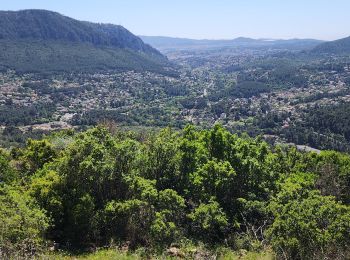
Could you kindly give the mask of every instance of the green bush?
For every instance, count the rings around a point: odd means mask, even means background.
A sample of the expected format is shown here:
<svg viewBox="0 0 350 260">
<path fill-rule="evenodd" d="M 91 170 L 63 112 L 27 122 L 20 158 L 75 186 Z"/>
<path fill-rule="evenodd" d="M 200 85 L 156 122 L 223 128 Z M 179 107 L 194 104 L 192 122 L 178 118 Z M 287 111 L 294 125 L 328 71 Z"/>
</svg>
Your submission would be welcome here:
<svg viewBox="0 0 350 260">
<path fill-rule="evenodd" d="M 208 204 L 201 203 L 193 212 L 188 215 L 188 217 L 192 222 L 192 227 L 194 234 L 212 242 L 217 241 L 223 240 L 225 232 L 229 225 L 227 217 L 225 213 L 220 206 L 218 202 L 211 200 Z"/>
<path fill-rule="evenodd" d="M 16 255 L 19 257 L 29 257 L 38 253 L 44 244 L 45 233 L 50 223 L 45 211 L 39 208 L 33 199 L 19 187 L 6 186 L 0 188 L 0 253 L 5 258 Z"/>
<path fill-rule="evenodd" d="M 297 178 L 287 180 L 283 189 L 270 204 L 270 209 L 274 216 L 274 220 L 267 233 L 275 250 L 282 256 L 289 259 L 320 259 L 326 257 L 332 258 L 336 256 L 344 259 L 349 256 L 348 246 L 350 241 L 350 207 L 337 202 L 333 197 L 322 196 L 319 191 L 315 190 L 305 189 L 305 185 L 312 184 L 305 179 L 299 179 L 299 183 L 295 182 Z"/>
</svg>

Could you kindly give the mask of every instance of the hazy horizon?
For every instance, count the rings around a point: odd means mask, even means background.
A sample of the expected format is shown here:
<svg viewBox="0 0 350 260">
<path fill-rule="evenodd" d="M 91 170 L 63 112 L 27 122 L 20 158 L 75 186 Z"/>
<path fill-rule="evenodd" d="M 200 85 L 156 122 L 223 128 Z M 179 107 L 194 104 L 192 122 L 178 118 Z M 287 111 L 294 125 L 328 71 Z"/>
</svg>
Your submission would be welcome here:
<svg viewBox="0 0 350 260">
<path fill-rule="evenodd" d="M 321 41 L 323 39 L 309 38 L 261 38 L 247 37 L 243 35 L 244 36 L 239 36 L 231 38 L 193 38 L 172 36 L 168 35 L 169 36 L 161 35 L 143 35 L 141 34 L 136 36 L 145 37 L 161 37 L 179 39 L 189 40 L 208 41 L 225 41 L 234 40 L 238 38 L 246 38 L 258 40 L 301 40 L 319 40 Z M 328 40 L 324 40 L 322 41 L 326 41 Z"/>
<path fill-rule="evenodd" d="M 170 2 L 158 0 L 132 0 L 124 1 L 118 0 L 114 1 L 102 0 L 78 0 L 72 1 L 64 0 L 52 2 L 41 0 L 1 0 L 0 9 L 6 11 L 14 11 L 26 9 L 44 9 L 57 12 L 75 19 L 94 22 L 118 24 L 123 26 L 136 35 L 149 36 L 158 36 L 204 40 L 227 40 L 242 37 L 258 39 L 304 39 L 335 40 L 349 36 L 350 19 L 348 19 L 348 10 L 350 10 L 350 1 L 344 0 L 335 0 L 331 2 L 324 0 L 299 0 L 289 1 L 267 0 L 263 1 L 253 0 L 244 1 L 240 0 L 235 1 L 223 0 L 215 2 L 208 0 L 195 0 L 189 1 L 181 0 Z"/>
</svg>

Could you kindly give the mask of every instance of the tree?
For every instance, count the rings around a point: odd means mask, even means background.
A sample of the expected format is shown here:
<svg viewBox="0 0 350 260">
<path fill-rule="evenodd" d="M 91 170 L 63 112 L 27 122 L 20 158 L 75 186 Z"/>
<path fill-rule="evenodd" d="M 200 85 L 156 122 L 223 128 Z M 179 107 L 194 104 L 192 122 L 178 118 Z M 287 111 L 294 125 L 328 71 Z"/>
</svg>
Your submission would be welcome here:
<svg viewBox="0 0 350 260">
<path fill-rule="evenodd" d="M 161 190 L 164 189 L 172 189 L 179 190 L 178 184 L 179 184 L 181 178 L 179 170 L 179 161 L 180 157 L 178 148 L 179 144 L 177 134 L 170 129 L 164 129 L 156 136 L 151 139 L 149 144 L 147 148 L 147 162 L 143 171 L 142 175 L 149 179 L 153 179 L 157 181 L 157 188 Z"/>
<path fill-rule="evenodd" d="M 208 202 L 214 196 L 222 205 L 229 206 L 230 202 L 235 198 L 229 195 L 233 194 L 229 191 L 236 189 L 235 185 L 237 185 L 235 178 L 236 174 L 229 162 L 223 162 L 209 161 L 203 165 L 195 172 L 191 176 L 191 183 L 193 187 L 192 194 L 194 198 L 201 202 Z"/>
<path fill-rule="evenodd" d="M 0 186 L 4 183 L 9 184 L 14 181 L 15 181 L 17 177 L 17 173 L 16 172 L 10 165 L 10 156 L 4 150 L 0 149 Z"/>
<path fill-rule="evenodd" d="M 223 210 L 220 206 L 219 203 L 211 199 L 208 203 L 202 203 L 189 214 L 188 213 L 188 217 L 191 221 L 191 230 L 193 234 L 206 240 L 210 242 L 217 242 L 223 239 L 225 232 L 229 226 L 229 223 L 226 215 Z"/>
<path fill-rule="evenodd" d="M 19 159 L 21 163 L 22 171 L 26 173 L 25 177 L 29 177 L 26 175 L 31 175 L 37 170 L 42 168 L 46 163 L 51 162 L 55 158 L 56 154 L 55 150 L 51 144 L 48 140 L 35 140 L 29 139 L 26 147 L 23 151 Z"/>
</svg>

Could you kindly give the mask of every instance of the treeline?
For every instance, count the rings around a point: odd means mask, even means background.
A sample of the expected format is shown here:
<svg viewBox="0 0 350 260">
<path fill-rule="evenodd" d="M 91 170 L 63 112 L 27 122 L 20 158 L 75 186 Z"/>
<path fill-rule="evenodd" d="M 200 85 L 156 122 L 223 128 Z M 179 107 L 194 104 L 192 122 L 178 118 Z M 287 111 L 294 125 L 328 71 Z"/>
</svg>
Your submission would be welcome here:
<svg viewBox="0 0 350 260">
<path fill-rule="evenodd" d="M 276 89 L 286 89 L 290 88 L 295 87 L 299 88 L 306 87 L 308 83 L 308 78 L 302 70 L 302 63 L 297 62 L 291 59 L 268 58 L 259 62 L 251 64 L 249 70 L 243 71 L 238 72 L 238 81 L 257 81 L 271 86 Z"/>
<path fill-rule="evenodd" d="M 31 129 L 30 127 L 27 131 L 23 131 L 19 128 L 14 126 L 5 126 L 0 135 L 0 147 L 23 147 L 26 145 L 26 141 L 29 139 L 41 139 L 43 135 L 46 135 L 50 133 L 50 131 Z"/>
<path fill-rule="evenodd" d="M 233 83 L 231 83 L 221 89 L 218 90 L 209 94 L 208 99 L 211 101 L 216 102 L 224 98 L 230 97 L 235 98 L 250 98 L 254 96 L 257 96 L 263 93 L 267 93 L 271 91 L 271 87 L 268 85 L 261 82 L 255 81 L 239 81 L 237 84 Z"/>
<path fill-rule="evenodd" d="M 350 239 L 350 155 L 334 152 L 302 153 L 293 148 L 271 147 L 258 138 L 238 137 L 216 124 L 212 129 L 199 131 L 190 125 L 179 133 L 167 128 L 154 134 L 122 132 L 110 126 L 110 131 L 100 126 L 82 133 L 66 132 L 53 135 L 38 141 L 29 140 L 25 148 L 8 151 L 1 150 L 0 157 L 0 251 L 5 258 L 16 254 L 24 256 L 36 255 L 48 241 L 55 241 L 60 248 L 67 250 L 82 250 L 114 244 L 128 244 L 131 250 L 142 246 L 152 250 L 161 250 L 175 243 L 180 244 L 184 239 L 205 243 L 209 248 L 221 245 L 237 250 L 258 251 L 271 246 L 279 257 L 286 259 L 346 259 L 350 257 L 349 247 Z"/>
<path fill-rule="evenodd" d="M 288 112 L 271 112 L 266 114 L 260 113 L 254 120 L 254 125 L 246 127 L 242 130 L 253 136 L 264 134 L 276 135 L 289 142 L 301 145 L 306 145 L 323 150 L 334 150 L 344 152 L 350 152 L 350 116 L 350 105 L 346 101 L 345 103 L 341 103 L 323 106 L 317 105 L 313 107 L 309 106 L 301 111 L 300 116 L 296 117 Z"/>
<path fill-rule="evenodd" d="M 312 127 L 323 133 L 328 131 L 337 134 L 343 135 L 348 142 L 350 142 L 350 103 L 344 103 L 343 104 L 339 104 L 331 106 L 316 107 L 308 111 L 304 116 L 305 126 Z"/>
<path fill-rule="evenodd" d="M 163 108 L 154 106 L 147 108 L 137 108 L 133 111 L 129 111 L 123 108 L 116 110 L 95 109 L 93 110 L 83 112 L 83 113 L 74 115 L 71 121 L 74 126 L 85 127 L 90 126 L 97 125 L 104 122 L 114 122 L 119 125 L 128 126 L 135 126 L 158 127 L 165 127 L 170 125 L 177 128 L 182 128 L 185 126 L 185 122 L 175 117 L 174 113 L 172 113 L 171 108 Z"/>
<path fill-rule="evenodd" d="M 330 149 L 347 152 L 350 152 L 350 107 L 349 103 L 340 103 L 340 104 L 324 106 L 317 106 L 309 109 L 302 114 L 302 120 L 296 122 L 289 128 L 282 131 L 287 140 L 300 144 L 308 144 L 313 147 L 321 149 Z"/>
<path fill-rule="evenodd" d="M 48 122 L 52 117 L 56 109 L 55 104 L 46 103 L 42 103 L 26 106 L 20 105 L 16 105 L 12 104 L 12 101 L 9 101 L 7 105 L 0 106 L 0 125 L 12 126 L 27 125 Z"/>
</svg>

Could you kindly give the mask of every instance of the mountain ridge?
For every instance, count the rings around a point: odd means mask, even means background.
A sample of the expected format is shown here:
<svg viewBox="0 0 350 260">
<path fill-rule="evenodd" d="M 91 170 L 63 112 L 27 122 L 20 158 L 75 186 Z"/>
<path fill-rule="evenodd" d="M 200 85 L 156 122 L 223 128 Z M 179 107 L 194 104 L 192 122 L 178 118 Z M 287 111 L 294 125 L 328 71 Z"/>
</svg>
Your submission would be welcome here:
<svg viewBox="0 0 350 260">
<path fill-rule="evenodd" d="M 212 48 L 235 47 L 258 47 L 280 46 L 290 48 L 291 46 L 308 49 L 309 48 L 313 48 L 324 41 L 312 39 L 289 39 L 285 40 L 281 39 L 256 39 L 245 37 L 240 37 L 232 39 L 218 39 L 214 40 L 208 39 L 197 39 L 181 38 L 162 36 L 139 36 L 143 41 L 160 50 L 186 48 Z"/>
<path fill-rule="evenodd" d="M 140 69 L 142 70 L 153 67 L 161 67 L 167 62 L 167 58 L 154 48 L 144 42 L 125 28 L 119 25 L 96 23 L 81 21 L 62 15 L 56 12 L 38 9 L 28 9 L 30 10 L 12 11 L 0 11 L 0 68 L 21 70 L 28 71 L 22 66 L 30 67 L 34 71 L 38 68 L 43 69 L 47 66 L 53 70 L 57 70 L 53 64 L 48 64 L 50 57 L 55 57 L 55 62 L 61 63 L 56 66 L 58 71 L 66 67 L 75 70 L 85 69 L 86 61 L 92 69 Z M 20 52 L 19 61 L 14 63 L 15 57 Z M 73 61 L 76 67 L 70 66 Z M 28 51 L 24 52 L 20 48 L 24 48 Z M 90 55 L 91 52 L 96 52 L 95 55 Z M 100 56 L 105 58 L 95 59 Z M 63 50 L 68 51 L 64 54 Z M 29 61 L 32 61 L 32 67 Z"/>
<path fill-rule="evenodd" d="M 31 39 L 54 40 L 64 40 L 78 42 L 84 42 L 91 43 L 95 45 L 106 46 L 113 46 L 123 48 L 129 47 L 128 48 L 139 51 L 151 52 L 155 54 L 159 54 L 157 51 L 147 44 L 143 44 L 142 40 L 120 25 L 107 24 L 103 23 L 95 23 L 84 21 L 80 21 L 60 14 L 56 12 L 37 9 L 27 9 L 29 10 L 13 11 L 0 11 L 0 39 Z M 34 22 L 42 28 L 33 28 L 33 22 Z M 52 24 L 45 24 L 48 22 Z"/>
</svg>

